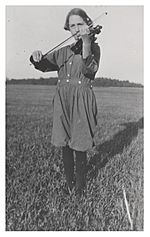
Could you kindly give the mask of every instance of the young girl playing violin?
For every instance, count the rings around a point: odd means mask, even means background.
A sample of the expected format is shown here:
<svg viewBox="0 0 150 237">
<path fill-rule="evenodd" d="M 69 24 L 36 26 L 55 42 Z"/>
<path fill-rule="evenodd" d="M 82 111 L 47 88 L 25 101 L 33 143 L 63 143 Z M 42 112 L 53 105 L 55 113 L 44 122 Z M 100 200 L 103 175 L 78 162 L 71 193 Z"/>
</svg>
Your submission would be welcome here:
<svg viewBox="0 0 150 237">
<path fill-rule="evenodd" d="M 34 51 L 29 60 L 34 64 L 35 68 L 44 72 L 53 71 L 58 71 L 58 81 L 56 91 L 53 102 L 53 120 L 52 137 L 51 141 L 53 145 L 62 147 L 62 151 L 64 168 L 69 194 L 75 188 L 78 195 L 81 196 L 86 186 L 86 152 L 94 146 L 94 134 L 97 123 L 96 117 L 97 115 L 97 106 L 95 96 L 91 84 L 94 79 L 99 66 L 100 54 L 100 49 L 97 43 L 96 44 L 94 35 L 91 36 L 90 31 L 90 26 L 92 25 L 92 21 L 85 11 L 79 8 L 74 8 L 67 15 L 64 29 L 71 32 L 75 39 L 75 43 L 70 45 L 65 46 L 48 54 L 44 57 L 41 51 Z M 78 48 L 76 42 L 80 41 L 80 45 Z M 76 166 L 75 173 L 74 172 L 74 166 Z"/>
</svg>

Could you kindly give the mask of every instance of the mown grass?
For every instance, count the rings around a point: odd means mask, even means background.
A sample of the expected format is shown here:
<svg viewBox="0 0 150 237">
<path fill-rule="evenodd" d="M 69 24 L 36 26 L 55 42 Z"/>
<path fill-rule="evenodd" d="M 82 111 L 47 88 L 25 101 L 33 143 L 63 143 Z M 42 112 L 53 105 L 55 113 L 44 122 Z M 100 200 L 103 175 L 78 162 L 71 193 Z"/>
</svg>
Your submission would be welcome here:
<svg viewBox="0 0 150 237">
<path fill-rule="evenodd" d="M 50 142 L 51 138 L 52 118 L 52 99 L 55 92 L 55 87 L 46 86 L 16 85 L 8 85 L 6 89 L 6 162 L 6 231 L 22 230 L 69 231 L 81 230 L 92 231 L 127 231 L 131 230 L 131 226 L 128 217 L 123 195 L 123 188 L 125 189 L 131 217 L 133 222 L 133 226 L 132 230 L 143 230 L 143 117 L 143 90 L 133 88 L 94 88 L 99 109 L 96 139 L 97 145 L 93 150 L 88 152 L 87 179 L 87 185 L 86 196 L 82 197 L 81 200 L 77 200 L 74 193 L 70 196 L 65 194 L 64 189 L 66 186 L 63 169 L 61 149 L 53 147 Z"/>
</svg>

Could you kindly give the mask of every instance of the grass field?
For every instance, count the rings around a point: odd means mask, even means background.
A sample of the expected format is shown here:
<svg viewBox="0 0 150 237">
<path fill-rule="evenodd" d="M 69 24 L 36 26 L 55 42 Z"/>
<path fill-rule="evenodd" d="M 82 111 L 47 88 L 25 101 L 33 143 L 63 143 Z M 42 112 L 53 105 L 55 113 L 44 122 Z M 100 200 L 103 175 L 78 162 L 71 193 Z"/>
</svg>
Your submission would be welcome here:
<svg viewBox="0 0 150 237">
<path fill-rule="evenodd" d="M 52 101 L 55 91 L 55 87 L 50 86 L 18 85 L 7 85 L 6 90 L 6 195 L 6 230 L 11 231 L 18 230 L 73 231 L 77 230 L 94 231 L 128 231 L 130 230 L 139 231 L 143 230 L 143 220 L 144 216 L 143 203 L 143 102 L 143 89 L 139 88 L 94 88 L 98 106 L 98 124 L 96 136 L 97 146 L 93 150 L 88 152 L 87 181 L 87 189 L 86 196 L 79 201 L 76 200 L 74 192 L 71 196 L 67 196 L 64 192 L 65 185 L 65 180 L 62 161 L 61 150 L 52 146 L 50 142 L 51 138 L 52 120 Z"/>
</svg>

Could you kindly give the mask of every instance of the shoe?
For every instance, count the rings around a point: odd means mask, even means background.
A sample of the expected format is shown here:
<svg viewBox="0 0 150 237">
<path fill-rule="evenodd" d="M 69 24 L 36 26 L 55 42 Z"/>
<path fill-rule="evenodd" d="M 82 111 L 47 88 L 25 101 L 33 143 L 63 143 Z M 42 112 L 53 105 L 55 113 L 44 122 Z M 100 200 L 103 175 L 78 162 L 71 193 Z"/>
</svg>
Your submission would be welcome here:
<svg viewBox="0 0 150 237">
<path fill-rule="evenodd" d="M 76 198 L 80 200 L 81 198 L 86 196 L 86 191 L 83 189 L 77 189 L 76 192 Z"/>
<path fill-rule="evenodd" d="M 67 185 L 66 183 L 66 185 L 63 189 L 63 193 L 67 195 L 71 195 L 73 192 L 75 187 L 75 183 L 76 182 L 72 181 L 71 185 Z"/>
</svg>

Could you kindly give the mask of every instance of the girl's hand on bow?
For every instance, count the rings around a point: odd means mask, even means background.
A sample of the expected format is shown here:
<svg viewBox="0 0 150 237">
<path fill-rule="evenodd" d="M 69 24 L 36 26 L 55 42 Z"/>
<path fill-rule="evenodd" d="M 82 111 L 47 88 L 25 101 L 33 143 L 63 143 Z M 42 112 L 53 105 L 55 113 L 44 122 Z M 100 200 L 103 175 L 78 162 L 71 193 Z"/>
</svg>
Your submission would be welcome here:
<svg viewBox="0 0 150 237">
<path fill-rule="evenodd" d="M 37 50 L 32 53 L 32 57 L 35 63 L 36 62 L 40 62 L 42 58 L 42 56 L 43 56 L 41 51 Z"/>
</svg>

